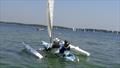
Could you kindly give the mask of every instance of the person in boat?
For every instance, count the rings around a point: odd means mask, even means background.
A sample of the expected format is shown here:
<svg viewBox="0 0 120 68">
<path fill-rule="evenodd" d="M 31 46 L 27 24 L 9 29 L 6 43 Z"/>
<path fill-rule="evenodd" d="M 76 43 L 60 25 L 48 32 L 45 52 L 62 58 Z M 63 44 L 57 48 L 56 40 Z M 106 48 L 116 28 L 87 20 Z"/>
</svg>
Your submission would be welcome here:
<svg viewBox="0 0 120 68">
<path fill-rule="evenodd" d="M 70 44 L 67 40 L 64 40 L 64 44 L 62 45 L 60 45 L 59 53 L 63 55 L 64 57 L 64 52 L 67 51 L 71 50 L 70 49 L 69 43 Z"/>
<path fill-rule="evenodd" d="M 59 48 L 60 46 L 60 39 L 58 38 L 57 38 L 53 39 L 52 49 L 53 48 Z"/>
<path fill-rule="evenodd" d="M 59 48 L 60 47 L 59 43 L 60 45 L 60 39 L 59 38 L 55 38 L 54 40 L 53 38 L 52 46 L 51 46 L 47 48 L 46 47 L 46 51 L 49 51 L 54 48 Z"/>
</svg>

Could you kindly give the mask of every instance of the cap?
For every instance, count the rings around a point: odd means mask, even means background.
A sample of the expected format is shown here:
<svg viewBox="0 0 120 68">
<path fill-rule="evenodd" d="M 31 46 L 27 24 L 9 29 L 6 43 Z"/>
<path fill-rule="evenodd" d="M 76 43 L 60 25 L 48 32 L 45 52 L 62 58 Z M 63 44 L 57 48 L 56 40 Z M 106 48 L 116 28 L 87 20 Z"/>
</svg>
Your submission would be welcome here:
<svg viewBox="0 0 120 68">
<path fill-rule="evenodd" d="M 54 40 L 53 38 L 53 41 L 58 42 L 61 40 L 59 38 L 55 38 Z"/>
</svg>

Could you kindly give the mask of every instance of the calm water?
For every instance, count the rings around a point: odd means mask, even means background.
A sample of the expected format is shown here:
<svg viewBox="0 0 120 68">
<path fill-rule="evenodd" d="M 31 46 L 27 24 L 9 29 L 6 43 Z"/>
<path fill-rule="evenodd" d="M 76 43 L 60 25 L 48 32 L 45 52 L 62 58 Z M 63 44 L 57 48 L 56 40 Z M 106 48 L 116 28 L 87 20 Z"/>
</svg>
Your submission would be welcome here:
<svg viewBox="0 0 120 68">
<path fill-rule="evenodd" d="M 79 63 L 64 61 L 63 59 L 55 57 L 56 56 L 49 55 L 45 58 L 41 60 L 38 59 L 32 55 L 24 51 L 24 48 L 22 44 L 20 43 L 23 42 L 23 41 L 29 44 L 34 48 L 37 49 L 41 47 L 40 43 L 42 40 L 47 41 L 49 41 L 46 28 L 45 29 L 44 31 L 37 31 L 35 26 L 27 26 L 11 24 L 6 24 L 0 23 L 0 68 L 120 68 L 120 34 L 118 35 L 110 33 L 92 32 L 82 32 L 80 31 L 74 32 L 70 29 L 59 29 L 61 28 L 55 29 L 53 31 L 53 35 L 54 37 L 58 37 L 64 40 L 65 39 L 70 40 L 73 45 L 78 46 L 83 49 L 91 53 L 91 55 L 92 56 L 88 57 L 79 56 L 80 61 Z"/>
</svg>

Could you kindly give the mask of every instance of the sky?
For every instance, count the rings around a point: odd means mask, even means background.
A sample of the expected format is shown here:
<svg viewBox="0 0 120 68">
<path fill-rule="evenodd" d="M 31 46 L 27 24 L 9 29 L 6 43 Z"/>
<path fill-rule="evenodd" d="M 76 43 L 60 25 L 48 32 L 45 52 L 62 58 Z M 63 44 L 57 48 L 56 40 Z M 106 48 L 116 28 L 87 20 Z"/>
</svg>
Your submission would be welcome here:
<svg viewBox="0 0 120 68">
<path fill-rule="evenodd" d="M 54 25 L 61 26 L 70 27 L 85 28 L 102 29 L 111 30 L 115 30 L 120 31 L 120 0 L 55 0 L 54 17 Z M 15 22 L 29 24 L 38 24 L 47 25 L 48 20 L 47 19 L 47 0 L 0 0 L 0 21 Z"/>
</svg>

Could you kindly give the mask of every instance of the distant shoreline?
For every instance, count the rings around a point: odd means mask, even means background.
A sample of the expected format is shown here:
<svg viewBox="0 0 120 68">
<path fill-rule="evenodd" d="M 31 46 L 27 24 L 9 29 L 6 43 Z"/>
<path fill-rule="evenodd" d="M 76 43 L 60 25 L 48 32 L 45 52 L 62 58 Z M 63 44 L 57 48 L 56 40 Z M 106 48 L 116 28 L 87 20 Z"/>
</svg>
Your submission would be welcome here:
<svg viewBox="0 0 120 68">
<path fill-rule="evenodd" d="M 115 31 L 102 29 L 93 29 L 89 28 L 91 29 L 87 28 L 82 29 L 84 28 L 76 28 L 76 31 L 91 32 L 99 32 L 112 33 L 120 34 L 120 31 Z M 10 22 L 0 21 L 0 23 L 11 24 L 21 25 L 26 26 L 30 26 L 43 27 L 48 27 L 46 25 L 34 24 L 27 24 L 14 22 Z M 70 29 L 74 29 L 72 28 L 70 28 L 61 26 L 52 26 L 55 28 Z"/>
</svg>

